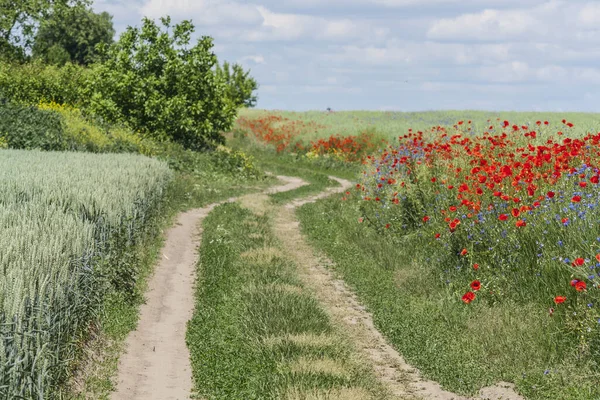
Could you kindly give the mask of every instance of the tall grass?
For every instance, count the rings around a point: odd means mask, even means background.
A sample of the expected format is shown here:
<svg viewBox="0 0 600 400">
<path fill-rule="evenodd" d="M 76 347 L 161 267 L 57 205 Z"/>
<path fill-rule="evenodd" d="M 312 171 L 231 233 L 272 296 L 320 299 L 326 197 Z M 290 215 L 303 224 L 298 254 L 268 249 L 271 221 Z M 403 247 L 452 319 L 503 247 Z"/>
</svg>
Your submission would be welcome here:
<svg viewBox="0 0 600 400">
<path fill-rule="evenodd" d="M 8 398 L 51 398 L 55 388 L 65 377 L 76 352 L 80 335 L 99 308 L 105 293 L 113 289 L 126 291 L 135 283 L 136 271 L 127 261 L 127 251 L 141 236 L 147 224 L 159 210 L 162 197 L 171 177 L 170 171 L 164 163 L 140 156 L 29 152 L 3 149 L 0 153 L 0 334 L 0 396 Z"/>
</svg>

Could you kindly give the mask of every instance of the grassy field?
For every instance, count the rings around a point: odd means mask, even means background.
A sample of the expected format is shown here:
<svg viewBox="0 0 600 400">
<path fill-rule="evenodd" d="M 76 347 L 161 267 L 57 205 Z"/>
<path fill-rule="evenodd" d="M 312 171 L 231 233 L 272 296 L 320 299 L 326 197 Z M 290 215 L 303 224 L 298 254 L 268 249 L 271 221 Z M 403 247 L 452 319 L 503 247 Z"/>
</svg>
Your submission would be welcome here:
<svg viewBox="0 0 600 400">
<path fill-rule="evenodd" d="M 377 326 L 410 363 L 451 391 L 474 395 L 481 387 L 501 381 L 515 382 L 520 393 L 531 399 L 587 399 L 599 397 L 600 320 L 597 270 L 600 259 L 597 185 L 599 181 L 598 123 L 596 114 L 488 113 L 466 111 L 414 113 L 337 112 L 276 113 L 270 124 L 243 125 L 268 130 L 266 135 L 246 130 L 247 142 L 278 154 L 282 161 L 294 156 L 301 163 L 331 166 L 327 173 L 335 176 L 336 162 L 343 158 L 334 148 L 323 154 L 291 147 L 276 149 L 279 130 L 305 142 L 334 134 L 355 135 L 366 128 L 387 139 L 361 163 L 351 163 L 358 169 L 352 178 L 359 186 L 342 197 L 305 206 L 299 211 L 303 228 L 315 245 L 333 259 L 335 271 L 353 287 L 374 315 Z M 243 114 L 245 118 L 269 119 L 268 113 L 256 109 Z M 340 175 L 349 169 L 339 168 Z"/>
<path fill-rule="evenodd" d="M 264 119 L 274 115 L 283 118 L 272 123 L 273 128 L 286 127 L 299 136 L 300 140 L 307 141 L 339 134 L 345 136 L 358 134 L 363 131 L 372 130 L 388 140 L 394 140 L 399 136 L 407 133 L 409 129 L 424 131 L 438 125 L 450 127 L 460 121 L 466 121 L 471 120 L 475 131 L 481 131 L 489 126 L 488 120 L 493 123 L 506 120 L 516 123 L 533 125 L 537 120 L 548 121 L 553 129 L 560 128 L 562 119 L 567 119 L 575 124 L 575 135 L 582 135 L 584 131 L 600 132 L 600 114 L 584 113 L 512 112 L 493 112 L 464 110 L 458 111 L 395 112 L 361 111 L 336 111 L 332 112 L 320 111 L 300 112 L 248 109 L 241 112 L 238 118 L 254 120 Z"/>
<path fill-rule="evenodd" d="M 147 225 L 160 210 L 161 201 L 172 175 L 164 163 L 139 156 L 127 155 L 96 156 L 91 154 L 49 153 L 2 150 L 0 156 L 1 191 L 0 240 L 3 244 L 0 281 L 0 327 L 3 339 L 0 355 L 1 374 L 0 391 L 8 397 L 19 396 L 28 398 L 49 396 L 69 371 L 69 362 L 77 352 L 77 340 L 99 308 L 106 293 L 112 290 L 128 292 L 135 283 L 136 271 L 124 256 L 143 235 Z"/>
<path fill-rule="evenodd" d="M 262 190 L 276 181 L 262 172 L 300 177 L 309 184 L 295 190 L 259 197 L 263 212 L 254 212 L 235 204 L 220 206 L 206 220 L 199 264 L 196 311 L 187 332 L 197 395 L 212 399 L 282 398 L 301 399 L 324 395 L 384 399 L 386 393 L 315 298 L 298 277 L 295 261 L 283 254 L 267 211 L 338 184 L 329 175 L 350 179 L 356 186 L 344 194 L 299 209 L 302 228 L 314 246 L 334 261 L 333 269 L 356 293 L 374 317 L 375 325 L 406 360 L 448 390 L 468 395 L 500 381 L 514 382 L 520 394 L 530 399 L 600 399 L 600 240 L 599 215 L 600 153 L 596 114 L 564 114 L 453 112 L 401 113 L 272 113 L 256 110 L 242 112 L 243 122 L 229 138 L 229 146 L 210 153 L 195 153 L 176 148 L 154 148 L 161 161 L 138 155 L 96 154 L 1 150 L 0 234 L 4 249 L 0 259 L 0 296 L 2 337 L 0 354 L 2 395 L 27 397 L 75 394 L 81 398 L 106 398 L 114 386 L 111 382 L 125 338 L 136 325 L 146 283 L 163 242 L 162 233 L 178 212 L 231 197 Z"/>
<path fill-rule="evenodd" d="M 358 362 L 314 297 L 303 286 L 298 278 L 293 261 L 285 257 L 271 231 L 272 222 L 266 213 L 255 214 L 237 204 L 219 206 L 205 221 L 198 270 L 199 276 L 196 311 L 188 327 L 187 341 L 190 349 L 196 392 L 200 397 L 210 399 L 294 399 L 317 398 L 385 398 L 385 394 L 375 381 L 370 371 Z"/>
</svg>

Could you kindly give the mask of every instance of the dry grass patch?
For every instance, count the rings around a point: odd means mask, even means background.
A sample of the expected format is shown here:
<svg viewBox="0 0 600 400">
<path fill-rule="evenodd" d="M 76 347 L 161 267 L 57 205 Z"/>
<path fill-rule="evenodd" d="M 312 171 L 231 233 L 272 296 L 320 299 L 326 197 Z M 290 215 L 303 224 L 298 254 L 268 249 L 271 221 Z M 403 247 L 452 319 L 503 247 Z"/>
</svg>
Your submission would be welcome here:
<svg viewBox="0 0 600 400">
<path fill-rule="evenodd" d="M 273 247 L 261 247 L 263 248 L 252 249 L 247 251 L 240 254 L 240 257 L 245 260 L 254 264 L 270 264 L 277 260 L 282 258 L 283 254 L 281 250 L 277 248 Z"/>
<path fill-rule="evenodd" d="M 307 347 L 331 347 L 340 344 L 340 340 L 334 336 L 321 334 L 301 333 L 303 334 L 291 334 L 279 336 L 272 336 L 264 338 L 263 343 L 268 346 L 273 347 L 282 345 L 287 343 L 291 343 L 298 346 Z"/>
<path fill-rule="evenodd" d="M 239 201 L 242 207 L 251 210 L 255 214 L 260 216 L 265 214 L 268 210 L 272 208 L 269 204 L 269 196 L 262 194 L 250 194 L 240 198 Z"/>
<path fill-rule="evenodd" d="M 347 388 L 327 390 L 312 390 L 308 391 L 298 388 L 293 387 L 288 389 L 282 397 L 284 400 L 369 400 L 373 398 L 368 391 L 362 388 Z"/>
<path fill-rule="evenodd" d="M 349 379 L 350 373 L 343 364 L 338 361 L 328 358 L 316 359 L 304 357 L 301 357 L 285 365 L 285 369 L 289 369 L 292 373 L 303 374 L 324 374 Z"/>
</svg>

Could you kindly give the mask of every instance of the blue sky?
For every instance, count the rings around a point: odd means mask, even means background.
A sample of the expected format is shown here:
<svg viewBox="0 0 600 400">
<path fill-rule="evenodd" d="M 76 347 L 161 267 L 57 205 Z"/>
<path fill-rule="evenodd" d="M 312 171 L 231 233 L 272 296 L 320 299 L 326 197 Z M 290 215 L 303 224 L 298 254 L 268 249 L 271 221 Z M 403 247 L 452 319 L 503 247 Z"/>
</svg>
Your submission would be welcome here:
<svg viewBox="0 0 600 400">
<path fill-rule="evenodd" d="M 600 1 L 560 0 L 541 1 L 535 0 L 267 0 L 246 1 L 225 0 L 96 0 L 94 9 L 112 13 L 118 34 L 128 25 L 139 25 L 143 15 L 154 19 L 167 14 L 175 20 L 192 19 L 198 35 L 209 35 L 215 38 L 215 51 L 221 60 L 242 63 L 260 83 L 258 107 L 270 109 L 303 110 L 331 108 L 335 110 L 397 110 L 404 111 L 450 109 L 549 111 L 600 111 Z"/>
</svg>

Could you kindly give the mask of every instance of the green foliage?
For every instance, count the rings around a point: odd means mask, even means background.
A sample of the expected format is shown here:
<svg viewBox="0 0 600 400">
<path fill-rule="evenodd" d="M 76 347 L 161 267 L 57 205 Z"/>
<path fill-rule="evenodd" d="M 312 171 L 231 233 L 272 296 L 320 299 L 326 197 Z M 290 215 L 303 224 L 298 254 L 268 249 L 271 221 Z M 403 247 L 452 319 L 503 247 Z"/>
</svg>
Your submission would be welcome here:
<svg viewBox="0 0 600 400">
<path fill-rule="evenodd" d="M 96 49 L 97 45 L 102 43 L 108 45 L 112 43 L 115 32 L 113 27 L 112 16 L 106 12 L 100 13 L 94 13 L 91 9 L 83 7 L 70 7 L 68 8 L 60 8 L 47 19 L 42 22 L 35 38 L 32 50 L 34 58 L 38 58 L 47 63 L 58 65 L 63 65 L 68 62 L 84 65 L 91 64 L 99 59 L 99 55 Z"/>
<path fill-rule="evenodd" d="M 34 107 L 25 107 L 4 103 L 0 103 L 0 137 L 7 147 L 19 149 L 65 150 L 67 146 L 64 131 L 65 127 L 59 114 L 50 111 L 40 110 Z"/>
<path fill-rule="evenodd" d="M 249 75 L 251 71 L 244 71 L 242 66 L 238 64 L 231 66 L 228 62 L 224 62 L 222 66 L 218 65 L 216 70 L 219 77 L 226 82 L 226 94 L 230 100 L 234 103 L 236 107 L 254 107 L 257 101 L 257 97 L 254 93 L 258 88 L 258 82 Z"/>
<path fill-rule="evenodd" d="M 129 251 L 143 236 L 148 225 L 159 212 L 163 196 L 172 175 L 165 164 L 148 158 L 130 155 L 103 155 L 2 150 L 0 161 L 0 240 L 3 249 L 0 264 L 0 338 L 0 398 L 51 398 L 56 385 L 64 378 L 70 363 L 78 349 L 77 336 L 88 328 L 89 321 L 96 316 L 105 294 L 117 289 L 130 294 L 137 277 L 137 270 Z"/>
<path fill-rule="evenodd" d="M 5 63 L 0 63 L 0 96 L 12 101 L 28 105 L 37 105 L 43 101 L 61 104 L 78 105 L 84 102 L 84 90 L 88 85 L 88 81 L 93 71 L 83 67 L 69 63 L 62 67 L 47 66 L 40 62 L 34 62 L 25 64 Z"/>
<path fill-rule="evenodd" d="M 116 153 L 122 153 L 126 152 L 135 153 L 139 153 L 150 156 L 159 154 L 159 145 L 153 141 L 135 134 L 128 128 L 116 125 L 102 125 L 85 117 L 80 109 L 62 105 L 53 102 L 47 103 L 43 102 L 38 105 L 38 109 L 56 112 L 60 115 L 64 124 L 64 136 L 67 150 L 103 153 L 109 152 Z"/>
<path fill-rule="evenodd" d="M 89 110 L 110 122 L 123 121 L 136 130 L 160 140 L 170 139 L 190 149 L 199 150 L 224 141 L 221 133 L 231 128 L 235 114 L 235 108 L 225 95 L 225 86 L 213 70 L 218 58 L 212 52 L 213 43 L 210 37 L 202 37 L 193 47 L 189 46 L 194 27 L 188 20 L 172 27 L 169 18 L 162 18 L 162 28 L 152 20 L 144 19 L 142 29 L 129 27 L 116 43 L 106 50 L 104 62 L 95 69 L 89 93 L 90 101 Z"/>
<path fill-rule="evenodd" d="M 14 55 L 24 56 L 23 50 L 29 48 L 33 42 L 36 30 L 40 22 L 49 18 L 58 10 L 62 8 L 74 7 L 89 3 L 89 0 L 21 0 L 17 1 L 11 0 L 0 0 L 0 52 L 0 59 L 15 59 Z"/>
</svg>

